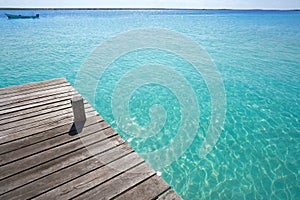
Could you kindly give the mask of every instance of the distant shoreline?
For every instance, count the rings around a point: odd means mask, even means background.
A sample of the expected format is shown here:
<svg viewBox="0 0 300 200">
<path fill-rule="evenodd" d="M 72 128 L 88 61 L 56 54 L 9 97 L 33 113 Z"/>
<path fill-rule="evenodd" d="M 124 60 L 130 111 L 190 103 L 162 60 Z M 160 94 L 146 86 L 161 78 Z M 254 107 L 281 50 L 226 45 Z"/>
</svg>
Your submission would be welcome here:
<svg viewBox="0 0 300 200">
<path fill-rule="evenodd" d="M 210 11 L 216 10 L 241 11 L 300 11 L 300 9 L 281 9 L 283 10 L 275 9 L 209 9 L 191 8 L 0 8 L 0 10 L 206 10 Z"/>
</svg>

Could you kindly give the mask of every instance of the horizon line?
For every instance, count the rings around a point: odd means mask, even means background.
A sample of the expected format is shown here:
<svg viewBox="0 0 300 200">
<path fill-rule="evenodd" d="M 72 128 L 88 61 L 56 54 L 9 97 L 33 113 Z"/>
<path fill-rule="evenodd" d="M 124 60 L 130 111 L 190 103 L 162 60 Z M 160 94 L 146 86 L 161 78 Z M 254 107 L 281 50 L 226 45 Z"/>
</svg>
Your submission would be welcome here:
<svg viewBox="0 0 300 200">
<path fill-rule="evenodd" d="M 16 8 L 12 7 L 0 7 L 0 10 L 233 10 L 248 11 L 246 10 L 253 11 L 300 11 L 300 8 L 292 9 L 283 9 L 259 8 L 154 8 L 156 7 L 150 8 L 124 8 L 110 7 L 104 8 L 99 7 L 95 8 L 87 7 L 86 8 L 80 7 L 53 7 L 49 8 L 45 7 L 25 7 L 21 8 L 21 7 Z"/>
</svg>

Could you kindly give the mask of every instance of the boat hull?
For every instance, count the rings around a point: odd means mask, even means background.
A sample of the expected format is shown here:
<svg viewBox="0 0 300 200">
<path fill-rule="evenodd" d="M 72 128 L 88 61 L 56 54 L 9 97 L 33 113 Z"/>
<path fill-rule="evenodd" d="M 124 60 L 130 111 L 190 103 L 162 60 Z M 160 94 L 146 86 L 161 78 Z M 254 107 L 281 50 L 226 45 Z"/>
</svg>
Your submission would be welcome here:
<svg viewBox="0 0 300 200">
<path fill-rule="evenodd" d="M 32 19 L 39 18 L 39 15 L 38 14 L 34 16 L 29 16 L 19 15 L 5 14 L 8 18 L 9 19 Z"/>
</svg>

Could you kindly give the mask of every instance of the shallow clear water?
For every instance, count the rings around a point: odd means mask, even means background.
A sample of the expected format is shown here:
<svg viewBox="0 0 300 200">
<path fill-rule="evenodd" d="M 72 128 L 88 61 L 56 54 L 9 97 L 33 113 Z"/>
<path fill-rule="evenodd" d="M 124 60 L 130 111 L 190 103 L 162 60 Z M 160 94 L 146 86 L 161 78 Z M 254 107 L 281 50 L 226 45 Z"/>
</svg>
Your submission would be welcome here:
<svg viewBox="0 0 300 200">
<path fill-rule="evenodd" d="M 169 65 L 181 73 L 194 89 L 201 114 L 198 132 L 189 148 L 174 162 L 160 170 L 164 179 L 185 199 L 297 199 L 300 195 L 300 28 L 300 12 L 291 11 L 171 11 L 39 11 L 40 20 L 6 20 L 4 13 L 19 13 L 20 11 L 0 11 L 0 87 L 23 84 L 34 81 L 41 81 L 58 77 L 65 77 L 74 85 L 80 67 L 87 57 L 98 45 L 111 37 L 128 30 L 153 27 L 170 29 L 181 33 L 199 43 L 209 54 L 220 72 L 224 84 L 226 97 L 226 117 L 223 130 L 215 147 L 206 157 L 200 158 L 196 153 L 203 142 L 209 123 L 211 111 L 210 95 L 204 80 L 188 63 L 172 54 L 155 50 L 143 50 L 127 54 L 116 60 L 105 72 L 99 83 L 94 106 L 101 115 L 118 130 L 125 139 L 132 138 L 117 126 L 111 107 L 111 96 L 119 79 L 136 65 L 151 64 Z M 129 103 L 131 117 L 141 126 L 146 126 L 150 123 L 149 108 L 156 103 L 163 106 L 167 114 L 164 128 L 156 135 L 145 140 L 134 138 L 129 142 L 137 152 L 143 153 L 163 148 L 176 136 L 176 131 L 180 126 L 181 115 L 178 98 L 167 88 L 152 83 L 135 90 Z M 22 14 L 34 14 L 36 11 L 22 11 Z M 86 95 L 87 100 L 91 100 L 91 95 Z"/>
</svg>

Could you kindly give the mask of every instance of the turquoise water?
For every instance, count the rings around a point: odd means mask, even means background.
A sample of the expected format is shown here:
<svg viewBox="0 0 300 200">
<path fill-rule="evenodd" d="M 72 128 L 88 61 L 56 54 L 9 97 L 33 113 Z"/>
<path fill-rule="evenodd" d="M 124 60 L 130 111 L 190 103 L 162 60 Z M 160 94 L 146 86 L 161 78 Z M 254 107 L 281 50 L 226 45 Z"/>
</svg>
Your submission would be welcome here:
<svg viewBox="0 0 300 200">
<path fill-rule="evenodd" d="M 185 199 L 297 199 L 300 195 L 300 26 L 300 12 L 293 11 L 171 11 L 38 11 L 41 16 L 39 20 L 6 20 L 4 12 L 17 13 L 21 11 L 0 11 L 0 71 L 0 88 L 59 77 L 66 77 L 74 86 L 78 71 L 88 56 L 99 44 L 116 35 L 133 29 L 150 27 L 170 29 L 181 33 L 199 43 L 209 54 L 219 71 L 225 88 L 226 100 L 226 117 L 223 130 L 215 147 L 206 157 L 200 158 L 196 153 L 205 138 L 211 114 L 210 95 L 204 80 L 188 63 L 170 52 L 147 49 L 129 53 L 119 58 L 108 68 L 99 82 L 95 104 L 97 111 L 127 139 L 132 138 L 117 126 L 111 107 L 111 95 L 119 79 L 136 66 L 151 63 L 171 66 L 185 77 L 194 89 L 201 114 L 198 132 L 186 152 L 171 164 L 160 169 L 163 178 Z M 149 84 L 135 90 L 129 103 L 131 116 L 141 126 L 146 126 L 150 123 L 149 108 L 156 103 L 163 106 L 167 114 L 166 122 L 160 133 L 145 140 L 134 138 L 129 142 L 138 153 L 150 152 L 164 147 L 175 137 L 176 131 L 180 126 L 181 115 L 179 101 L 169 89 L 156 84 Z M 22 11 L 22 14 L 33 14 L 37 11 Z M 86 95 L 87 100 L 91 100 L 91 95 Z"/>
</svg>

